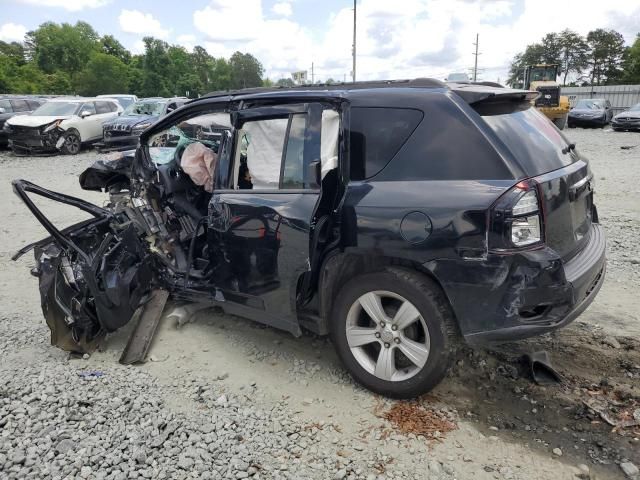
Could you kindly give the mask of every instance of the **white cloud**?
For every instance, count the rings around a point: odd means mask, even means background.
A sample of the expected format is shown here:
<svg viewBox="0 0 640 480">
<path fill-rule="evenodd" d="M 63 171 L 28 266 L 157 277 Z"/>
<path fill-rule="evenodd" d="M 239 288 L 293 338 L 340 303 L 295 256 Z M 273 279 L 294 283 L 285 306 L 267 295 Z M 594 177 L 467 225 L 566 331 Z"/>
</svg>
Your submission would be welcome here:
<svg viewBox="0 0 640 480">
<path fill-rule="evenodd" d="M 0 41 L 11 42 L 20 42 L 24 41 L 24 37 L 27 32 L 27 28 L 23 25 L 11 23 L 7 23 L 0 26 Z"/>
<path fill-rule="evenodd" d="M 149 13 L 144 13 L 137 10 L 129 10 L 123 9 L 118 18 L 120 27 L 122 31 L 141 35 L 149 35 L 163 39 L 167 38 L 169 34 L 169 30 L 163 28 L 160 22 Z"/>
<path fill-rule="evenodd" d="M 135 41 L 130 49 L 133 54 L 136 55 L 144 54 L 145 52 L 145 44 L 143 40 L 138 40 L 136 41 Z"/>
<path fill-rule="evenodd" d="M 78 11 L 90 8 L 98 8 L 109 4 L 113 0 L 17 0 L 22 3 L 47 7 L 56 7 L 63 8 L 70 11 Z"/>
<path fill-rule="evenodd" d="M 191 34 L 182 34 L 184 35 L 179 35 L 176 39 L 178 44 L 186 48 L 187 50 L 192 51 L 196 44 L 196 36 Z"/>
<path fill-rule="evenodd" d="M 539 41 L 546 33 L 571 28 L 584 35 L 594 28 L 618 28 L 630 42 L 636 33 L 640 11 L 637 0 L 617 0 L 613 2 L 589 2 L 589 8 L 576 8 L 575 3 L 567 0 L 403 0 L 401 9 L 388 0 L 358 0 L 357 64 L 359 80 L 390 78 L 409 78 L 427 76 L 443 79 L 449 72 L 466 72 L 473 64 L 472 50 L 476 32 L 480 35 L 479 67 L 485 69 L 481 77 L 486 80 L 506 79 L 510 60 L 529 43 Z M 313 31 L 288 18 L 279 17 L 271 18 L 264 14 L 261 0 L 211 0 L 207 6 L 194 13 L 194 25 L 205 37 L 205 46 L 213 56 L 229 56 L 235 49 L 252 53 L 262 62 L 269 77 L 275 79 L 297 70 L 310 69 L 311 63 L 315 64 L 316 79 L 325 80 L 330 77 L 340 80 L 350 75 L 353 26 L 353 13 L 348 1 L 344 8 L 328 14 L 325 22 L 319 21 Z M 285 0 L 279 3 L 291 4 Z"/>
<path fill-rule="evenodd" d="M 277 15 L 287 17 L 291 16 L 293 13 L 292 7 L 290 3 L 288 2 L 279 2 L 275 4 L 274 4 L 271 11 Z"/>
</svg>

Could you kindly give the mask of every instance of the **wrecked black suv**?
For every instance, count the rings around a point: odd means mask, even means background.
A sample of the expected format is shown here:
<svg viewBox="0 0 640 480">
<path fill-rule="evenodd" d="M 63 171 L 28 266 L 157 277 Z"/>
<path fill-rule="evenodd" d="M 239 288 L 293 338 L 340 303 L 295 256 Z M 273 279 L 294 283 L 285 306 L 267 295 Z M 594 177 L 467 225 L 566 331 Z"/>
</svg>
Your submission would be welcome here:
<svg viewBox="0 0 640 480">
<path fill-rule="evenodd" d="M 110 204 L 104 208 L 17 179 L 14 189 L 52 236 L 22 249 L 16 257 L 34 247 L 44 314 L 52 333 L 52 343 L 70 351 L 89 352 L 104 335 L 127 324 L 138 310 L 144 353 L 167 298 L 201 307 L 213 306 L 300 335 L 303 328 L 321 335 L 329 334 L 344 365 L 357 381 L 374 391 L 393 397 L 412 397 L 431 389 L 444 377 L 458 336 L 471 343 L 512 340 L 545 333 L 568 324 L 587 308 L 602 285 L 605 271 L 605 241 L 593 201 L 593 181 L 588 162 L 530 102 L 538 93 L 474 84 L 445 84 L 431 79 L 213 94 L 185 105 L 144 131 L 135 154 L 96 163 L 80 176 L 82 188 L 109 192 Z M 51 224 L 30 199 L 29 192 L 86 210 L 93 218 L 61 231 Z M 215 127 L 218 136 L 204 134 Z"/>
</svg>

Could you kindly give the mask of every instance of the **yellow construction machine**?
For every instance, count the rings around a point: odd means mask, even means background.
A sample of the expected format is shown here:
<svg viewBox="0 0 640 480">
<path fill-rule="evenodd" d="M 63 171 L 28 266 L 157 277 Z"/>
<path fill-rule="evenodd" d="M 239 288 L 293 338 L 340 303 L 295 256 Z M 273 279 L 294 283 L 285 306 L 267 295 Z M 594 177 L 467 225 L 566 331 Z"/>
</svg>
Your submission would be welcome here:
<svg viewBox="0 0 640 480">
<path fill-rule="evenodd" d="M 536 65 L 528 65 L 522 69 L 520 78 L 515 87 L 530 90 L 537 90 L 541 94 L 535 101 L 535 106 L 557 126 L 561 131 L 566 126 L 570 105 L 569 100 L 567 96 L 561 96 L 560 86 L 556 80 L 557 79 L 559 66 L 558 64 L 540 64 Z"/>
</svg>

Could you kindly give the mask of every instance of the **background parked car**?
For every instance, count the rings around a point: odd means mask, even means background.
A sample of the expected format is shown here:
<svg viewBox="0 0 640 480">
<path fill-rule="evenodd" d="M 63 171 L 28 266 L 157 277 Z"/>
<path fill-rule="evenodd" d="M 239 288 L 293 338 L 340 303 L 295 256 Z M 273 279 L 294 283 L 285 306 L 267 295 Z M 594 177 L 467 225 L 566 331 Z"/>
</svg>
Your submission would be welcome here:
<svg viewBox="0 0 640 480">
<path fill-rule="evenodd" d="M 134 103 L 138 101 L 138 97 L 136 95 L 124 94 L 114 94 L 108 95 L 99 95 L 95 98 L 110 98 L 115 100 L 125 109 Z"/>
<path fill-rule="evenodd" d="M 613 130 L 617 131 L 628 130 L 640 130 L 640 102 L 629 109 L 618 114 L 614 116 L 611 123 Z"/>
<path fill-rule="evenodd" d="M 93 142 L 102 138 L 102 123 L 118 116 L 124 110 L 116 100 L 105 98 L 58 98 L 49 100 L 28 116 L 17 116 L 9 119 L 6 123 L 10 146 L 15 153 L 23 153 L 36 152 L 45 153 L 59 150 L 71 154 L 77 154 L 80 150 L 83 143 Z"/>
<path fill-rule="evenodd" d="M 8 143 L 8 135 L 3 129 L 5 123 L 8 119 L 18 115 L 25 115 L 29 114 L 40 106 L 45 101 L 40 99 L 29 97 L 10 97 L 5 98 L 0 98 L 0 147 L 6 147 Z"/>
<path fill-rule="evenodd" d="M 165 98 L 147 98 L 130 105 L 125 110 L 122 115 L 103 125 L 103 142 L 97 145 L 97 148 L 103 151 L 112 150 L 121 150 L 133 148 L 137 145 L 138 138 L 142 132 L 160 118 L 180 107 L 190 99 L 185 97 Z"/>
<path fill-rule="evenodd" d="M 584 99 L 579 101 L 573 109 L 569 112 L 568 123 L 568 127 L 583 126 L 588 126 L 603 127 L 611 121 L 613 114 L 609 100 L 605 99 Z"/>
</svg>

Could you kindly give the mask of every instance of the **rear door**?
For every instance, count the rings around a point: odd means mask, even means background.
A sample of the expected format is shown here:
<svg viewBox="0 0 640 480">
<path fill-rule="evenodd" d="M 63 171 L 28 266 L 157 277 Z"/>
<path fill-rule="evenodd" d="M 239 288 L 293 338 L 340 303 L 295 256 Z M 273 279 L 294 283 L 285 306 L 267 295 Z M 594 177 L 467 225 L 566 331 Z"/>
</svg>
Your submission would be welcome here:
<svg viewBox="0 0 640 480">
<path fill-rule="evenodd" d="M 221 155 L 218 176 L 210 207 L 210 232 L 218 249 L 217 255 L 220 261 L 216 282 L 227 300 L 241 304 L 253 312 L 244 312 L 249 316 L 296 334 L 300 332 L 296 316 L 296 293 L 303 274 L 309 270 L 309 249 L 312 221 L 320 193 L 313 171 L 313 162 L 319 162 L 321 157 L 321 140 L 322 106 L 317 104 L 261 108 L 245 110 L 238 114 L 234 135 Z"/>
<path fill-rule="evenodd" d="M 83 113 L 89 113 L 89 115 L 79 119 L 77 123 L 77 128 L 81 135 L 82 142 L 94 140 L 102 136 L 102 129 L 100 117 L 97 113 L 96 107 L 94 102 L 85 102 L 78 113 L 82 116 Z"/>
</svg>

